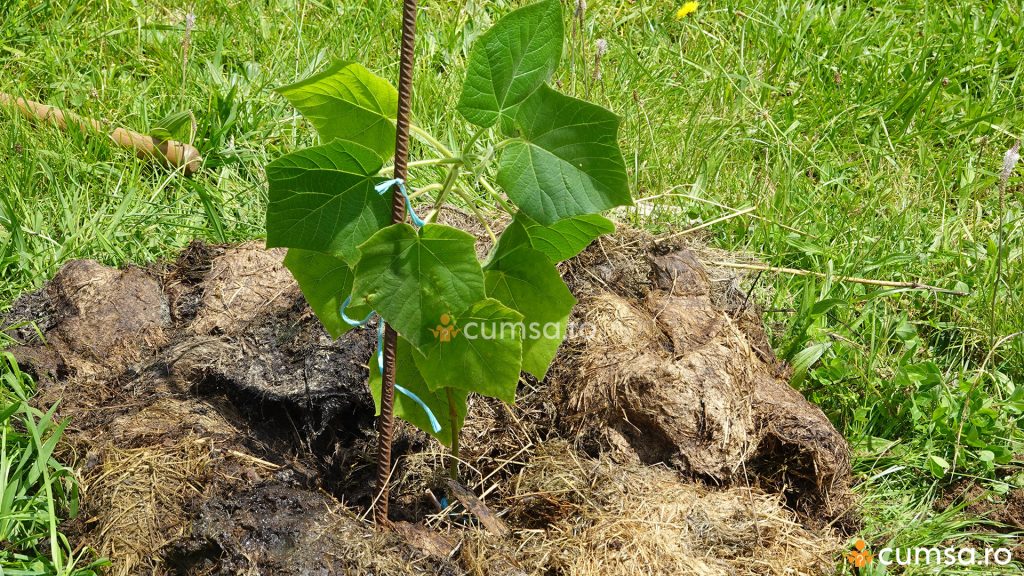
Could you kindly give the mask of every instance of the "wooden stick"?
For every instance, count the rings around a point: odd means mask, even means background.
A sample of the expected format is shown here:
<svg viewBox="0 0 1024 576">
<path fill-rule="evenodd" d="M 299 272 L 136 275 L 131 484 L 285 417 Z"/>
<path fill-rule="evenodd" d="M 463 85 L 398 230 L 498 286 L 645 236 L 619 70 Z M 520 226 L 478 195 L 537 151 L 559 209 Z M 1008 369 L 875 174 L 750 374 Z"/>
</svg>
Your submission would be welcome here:
<svg viewBox="0 0 1024 576">
<path fill-rule="evenodd" d="M 169 166 L 182 169 L 185 175 L 191 175 L 199 169 L 202 159 L 198 150 L 191 145 L 172 140 L 163 140 L 124 128 L 118 127 L 107 134 L 115 143 L 125 148 L 133 149 L 139 157 L 157 159 Z M 62 130 L 68 130 L 70 126 L 82 130 L 94 130 L 105 134 L 108 128 L 100 121 L 47 105 L 0 92 L 0 104 L 17 108 L 20 113 L 29 120 L 52 123 Z"/>
<path fill-rule="evenodd" d="M 469 490 L 454 480 L 449 480 L 447 484 L 452 495 L 470 512 L 476 516 L 487 531 L 493 535 L 501 537 L 509 536 L 510 530 L 502 519 L 491 512 L 487 506 Z"/>
<path fill-rule="evenodd" d="M 960 296 L 969 296 L 968 292 L 959 291 L 941 288 L 917 282 L 899 282 L 838 275 L 833 275 L 832 279 L 844 282 L 850 282 L 883 287 L 900 288 L 915 290 L 921 290 Z M 738 269 L 781 273 L 799 276 L 813 276 L 821 278 L 828 278 L 826 274 L 817 272 L 791 268 L 754 264 L 749 264 L 712 260 L 707 263 L 715 266 Z"/>
</svg>

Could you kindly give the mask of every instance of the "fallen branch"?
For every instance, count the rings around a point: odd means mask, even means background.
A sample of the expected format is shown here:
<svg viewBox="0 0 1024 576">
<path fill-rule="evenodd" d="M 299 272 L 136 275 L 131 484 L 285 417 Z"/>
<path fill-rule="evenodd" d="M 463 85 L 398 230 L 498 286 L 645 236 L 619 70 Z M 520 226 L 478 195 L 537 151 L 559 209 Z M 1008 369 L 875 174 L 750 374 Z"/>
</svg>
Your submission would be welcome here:
<svg viewBox="0 0 1024 576">
<path fill-rule="evenodd" d="M 838 275 L 834 275 L 830 278 L 843 282 L 849 282 L 875 286 L 928 291 L 959 296 L 968 296 L 969 292 L 946 289 L 916 282 L 899 282 Z M 779 267 L 757 264 L 750 264 L 712 260 L 707 263 L 716 266 L 737 269 L 781 273 L 799 276 L 812 276 L 822 278 L 829 278 L 825 273 L 784 267 Z"/>
<path fill-rule="evenodd" d="M 227 450 L 228 454 L 235 457 L 249 462 L 272 471 L 280 470 L 282 466 L 273 463 L 249 454 L 244 453 L 234 450 Z"/>
<path fill-rule="evenodd" d="M 510 532 L 509 528 L 501 518 L 492 513 L 488 507 L 481 501 L 469 490 L 454 480 L 449 480 L 448 485 L 449 489 L 452 494 L 468 511 L 476 516 L 484 527 L 490 534 L 501 537 L 507 536 Z"/>
<path fill-rule="evenodd" d="M 659 243 L 701 230 L 709 227 L 715 224 L 735 218 L 749 213 L 754 211 L 757 207 L 748 207 L 714 219 L 693 227 L 686 230 L 657 238 L 654 243 Z"/>
<path fill-rule="evenodd" d="M 124 128 L 118 127 L 107 133 L 108 128 L 102 122 L 51 106 L 0 92 L 0 104 L 16 108 L 27 119 L 40 122 L 50 122 L 63 130 L 68 130 L 70 125 L 84 131 L 89 129 L 108 134 L 115 143 L 125 148 L 133 149 L 140 158 L 155 158 L 174 168 L 180 168 L 185 175 L 191 175 L 199 169 L 202 159 L 198 150 L 191 145 L 172 140 L 163 140 Z"/>
</svg>

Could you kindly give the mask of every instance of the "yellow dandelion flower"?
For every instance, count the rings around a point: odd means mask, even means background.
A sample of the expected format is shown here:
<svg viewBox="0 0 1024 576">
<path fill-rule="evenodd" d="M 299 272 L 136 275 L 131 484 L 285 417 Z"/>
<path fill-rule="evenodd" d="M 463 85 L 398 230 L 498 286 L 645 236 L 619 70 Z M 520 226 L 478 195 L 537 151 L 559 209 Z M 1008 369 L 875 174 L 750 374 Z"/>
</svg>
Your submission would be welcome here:
<svg viewBox="0 0 1024 576">
<path fill-rule="evenodd" d="M 678 21 L 693 13 L 697 11 L 699 4 L 697 1 L 688 1 L 683 4 L 676 12 L 675 17 Z"/>
</svg>

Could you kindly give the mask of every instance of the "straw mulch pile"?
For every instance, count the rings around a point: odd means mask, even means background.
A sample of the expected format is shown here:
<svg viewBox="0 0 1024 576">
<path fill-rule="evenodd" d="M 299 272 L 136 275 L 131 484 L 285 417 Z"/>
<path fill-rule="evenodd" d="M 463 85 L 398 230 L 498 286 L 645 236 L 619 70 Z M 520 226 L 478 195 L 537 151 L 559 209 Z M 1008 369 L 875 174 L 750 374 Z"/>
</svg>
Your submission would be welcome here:
<svg viewBox="0 0 1024 576">
<path fill-rule="evenodd" d="M 462 482 L 510 529 L 507 534 L 489 533 L 475 516 L 454 505 L 440 511 L 435 503 L 447 494 L 443 453 L 426 436 L 403 425 L 397 432 L 392 510 L 396 530 L 376 531 L 364 516 L 373 498 L 373 408 L 364 384 L 374 339 L 372 327 L 333 341 L 324 333 L 281 263 L 282 254 L 251 243 L 240 246 L 191 245 L 175 262 L 117 270 L 89 261 L 70 262 L 45 288 L 20 300 L 1 322 L 36 321 L 46 340 L 25 327 L 10 333 L 24 343 L 12 352 L 40 380 L 40 404 L 60 403 L 59 416 L 71 418 L 63 458 L 74 461 L 83 485 L 83 512 L 65 528 L 77 543 L 111 559 L 111 574 L 603 574 L 830 574 L 834 569 L 843 529 L 851 524 L 847 446 L 820 412 L 787 385 L 786 368 L 772 356 L 756 310 L 700 265 L 699 250 L 655 243 L 649 236 L 626 230 L 603 240 L 563 268 L 564 276 L 580 302 L 572 320 L 592 328 L 569 338 L 546 381 L 523 380 L 516 407 L 475 397 L 463 436 Z"/>
</svg>

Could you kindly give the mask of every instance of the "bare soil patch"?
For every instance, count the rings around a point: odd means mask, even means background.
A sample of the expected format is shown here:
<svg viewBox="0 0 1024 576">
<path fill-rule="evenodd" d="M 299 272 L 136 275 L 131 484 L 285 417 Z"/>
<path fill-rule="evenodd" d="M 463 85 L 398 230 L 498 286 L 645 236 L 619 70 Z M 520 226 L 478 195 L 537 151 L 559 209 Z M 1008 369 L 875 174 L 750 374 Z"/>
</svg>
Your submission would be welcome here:
<svg viewBox="0 0 1024 576">
<path fill-rule="evenodd" d="M 985 519 L 993 523 L 979 528 L 984 531 L 1010 533 L 1024 531 L 1024 489 L 1014 489 L 1005 494 L 999 494 L 973 482 L 963 480 L 948 487 L 933 505 L 936 510 L 945 510 L 951 507 L 960 506 L 972 517 Z M 1019 543 L 1013 550 L 1014 558 L 1024 556 L 1024 543 Z"/>
</svg>

